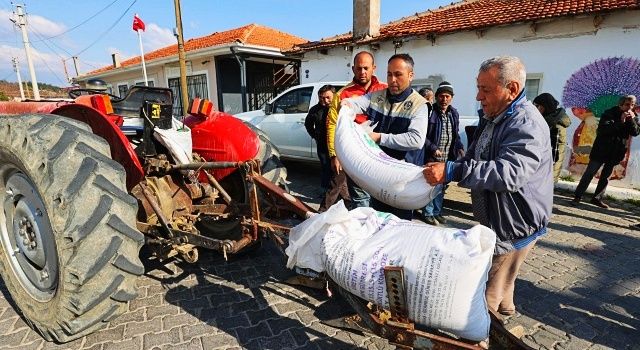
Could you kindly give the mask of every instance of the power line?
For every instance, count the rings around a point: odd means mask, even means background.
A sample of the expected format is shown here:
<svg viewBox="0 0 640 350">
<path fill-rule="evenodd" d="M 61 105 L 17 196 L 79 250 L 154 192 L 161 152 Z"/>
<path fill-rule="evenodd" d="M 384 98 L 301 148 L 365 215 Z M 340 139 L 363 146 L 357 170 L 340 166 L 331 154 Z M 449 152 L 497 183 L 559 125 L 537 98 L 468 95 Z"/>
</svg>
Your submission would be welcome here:
<svg viewBox="0 0 640 350">
<path fill-rule="evenodd" d="M 60 58 L 65 61 L 67 60 L 56 51 L 47 44 L 47 40 L 41 40 L 37 42 L 42 42 L 46 46 L 55 54 Z M 38 37 L 40 38 L 44 38 L 33 28 L 29 28 L 32 33 Z M 67 50 L 56 45 L 55 44 L 52 40 L 51 42 L 52 44 L 64 51 L 68 54 L 71 55 Z M 30 42 L 33 43 L 33 41 Z"/>
<path fill-rule="evenodd" d="M 92 43 L 88 46 L 74 55 L 72 56 L 78 56 L 90 48 L 94 45 L 99 41 L 115 27 L 119 22 L 127 13 L 131 8 L 137 1 L 138 0 L 133 0 L 131 3 L 118 19 L 105 31 Z"/>
<path fill-rule="evenodd" d="M 64 85 L 68 84 L 68 82 L 65 82 L 57 73 L 53 71 L 44 58 L 36 51 L 35 53 L 45 65 L 52 74 Z"/>
<path fill-rule="evenodd" d="M 78 61 L 83 63 L 84 64 L 94 68 L 97 69 L 102 68 L 100 67 L 99 67 L 86 61 L 82 60 L 81 61 L 79 57 L 77 59 Z"/>
<path fill-rule="evenodd" d="M 59 37 L 83 25 L 103 12 L 118 1 L 120 0 L 115 0 L 109 4 L 88 18 L 75 26 L 63 32 L 53 36 L 48 37 L 44 37 L 39 41 L 47 40 Z"/>
</svg>

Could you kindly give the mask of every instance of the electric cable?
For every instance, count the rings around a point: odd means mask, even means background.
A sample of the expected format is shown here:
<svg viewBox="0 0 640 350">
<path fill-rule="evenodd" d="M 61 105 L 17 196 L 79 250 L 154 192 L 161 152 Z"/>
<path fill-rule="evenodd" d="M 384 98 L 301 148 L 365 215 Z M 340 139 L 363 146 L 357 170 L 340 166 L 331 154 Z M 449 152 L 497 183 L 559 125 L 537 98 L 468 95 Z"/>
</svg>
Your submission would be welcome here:
<svg viewBox="0 0 640 350">
<path fill-rule="evenodd" d="M 88 46 L 74 55 L 72 56 L 78 56 L 86 51 L 98 42 L 116 26 L 128 12 L 133 6 L 137 1 L 138 0 L 133 0 L 131 3 L 125 10 L 120 17 L 118 17 L 116 21 L 105 31 L 98 36 L 94 42 L 93 42 Z"/>
<path fill-rule="evenodd" d="M 59 37 L 83 25 L 103 12 L 118 1 L 120 0 L 114 0 L 114 1 L 110 3 L 106 6 L 85 20 L 73 27 L 61 33 L 48 37 L 43 37 L 40 41 L 44 40 L 48 40 Z"/>
<path fill-rule="evenodd" d="M 68 82 L 64 82 L 66 81 L 60 77 L 57 73 L 53 71 L 46 61 L 40 54 L 38 51 L 33 51 L 33 52 L 45 65 L 50 72 L 61 82 L 63 86 L 68 84 Z"/>
</svg>

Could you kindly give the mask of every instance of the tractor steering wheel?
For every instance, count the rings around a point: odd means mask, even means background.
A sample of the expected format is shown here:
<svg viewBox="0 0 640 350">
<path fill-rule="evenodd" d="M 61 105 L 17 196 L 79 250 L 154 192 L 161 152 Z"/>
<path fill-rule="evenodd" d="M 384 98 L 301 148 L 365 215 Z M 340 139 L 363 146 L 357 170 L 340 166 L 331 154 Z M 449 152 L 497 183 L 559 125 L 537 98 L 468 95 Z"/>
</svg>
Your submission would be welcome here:
<svg viewBox="0 0 640 350">
<path fill-rule="evenodd" d="M 78 89 L 71 90 L 68 92 L 68 96 L 73 99 L 75 99 L 80 96 L 82 95 L 89 94 L 96 94 L 105 95 L 109 96 L 112 101 L 118 101 L 122 99 L 118 96 L 114 95 L 101 90 L 91 89 L 82 88 L 78 88 Z"/>
</svg>

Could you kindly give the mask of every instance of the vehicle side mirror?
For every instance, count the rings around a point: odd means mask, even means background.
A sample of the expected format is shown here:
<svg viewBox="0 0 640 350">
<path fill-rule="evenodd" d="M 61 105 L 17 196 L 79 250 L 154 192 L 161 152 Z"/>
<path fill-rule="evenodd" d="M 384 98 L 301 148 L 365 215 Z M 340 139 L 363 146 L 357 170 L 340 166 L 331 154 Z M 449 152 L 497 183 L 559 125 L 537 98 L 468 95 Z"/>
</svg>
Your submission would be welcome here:
<svg viewBox="0 0 640 350">
<path fill-rule="evenodd" d="M 267 102 L 264 107 L 264 111 L 265 115 L 269 115 L 272 114 L 272 109 L 273 107 L 271 103 Z"/>
</svg>

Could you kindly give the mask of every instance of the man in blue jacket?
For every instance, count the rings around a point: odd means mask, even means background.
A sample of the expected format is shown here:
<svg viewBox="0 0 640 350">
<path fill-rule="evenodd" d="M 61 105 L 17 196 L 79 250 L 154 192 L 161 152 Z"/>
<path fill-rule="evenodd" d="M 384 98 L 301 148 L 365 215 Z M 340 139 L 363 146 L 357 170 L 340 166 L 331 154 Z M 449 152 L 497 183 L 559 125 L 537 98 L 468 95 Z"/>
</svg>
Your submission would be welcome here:
<svg viewBox="0 0 640 350">
<path fill-rule="evenodd" d="M 457 181 L 459 186 L 471 189 L 473 213 L 476 220 L 495 231 L 497 238 L 496 246 L 487 284 L 486 297 L 490 308 L 508 316 L 516 312 L 513 296 L 515 281 L 521 265 L 538 238 L 546 233 L 552 209 L 553 195 L 552 157 L 548 126 L 539 111 L 526 97 L 524 91 L 526 75 L 525 67 L 517 57 L 499 56 L 487 60 L 481 64 L 477 80 L 477 100 L 481 102 L 483 114 L 471 145 L 465 156 L 461 159 L 444 163 L 428 163 L 424 171 L 425 179 L 433 185 L 447 181 Z"/>
</svg>

